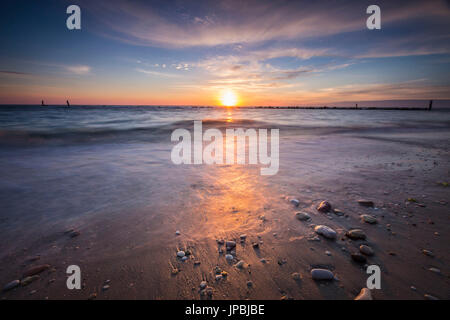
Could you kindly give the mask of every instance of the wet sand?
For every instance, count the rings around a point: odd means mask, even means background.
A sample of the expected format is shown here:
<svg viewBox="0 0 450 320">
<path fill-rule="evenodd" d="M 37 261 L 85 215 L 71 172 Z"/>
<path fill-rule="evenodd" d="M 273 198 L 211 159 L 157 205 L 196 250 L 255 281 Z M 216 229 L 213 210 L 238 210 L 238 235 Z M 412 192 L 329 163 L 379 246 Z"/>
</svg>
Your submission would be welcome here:
<svg viewBox="0 0 450 320">
<path fill-rule="evenodd" d="M 84 201 L 106 197 L 113 198 L 124 190 L 129 194 L 130 204 L 122 200 L 120 205 L 96 206 L 91 211 L 60 221 L 42 215 L 38 220 L 31 215 L 2 219 L 0 281 L 2 285 L 22 277 L 23 272 L 31 266 L 49 264 L 50 268 L 40 273 L 40 279 L 0 294 L 1 299 L 87 299 L 95 293 L 98 299 L 353 299 L 365 285 L 367 276 L 364 265 L 352 261 L 350 254 L 356 252 L 361 244 L 367 244 L 375 251 L 366 264 L 378 264 L 381 269 L 381 290 L 372 290 L 373 299 L 424 299 L 425 293 L 441 299 L 450 299 L 449 242 L 449 188 L 437 183 L 450 181 L 450 133 L 445 131 L 423 133 L 416 135 L 398 133 L 386 134 L 349 134 L 314 136 L 282 135 L 280 146 L 280 172 L 274 176 L 262 177 L 257 166 L 175 166 L 164 160 L 171 147 L 168 143 L 155 146 L 159 160 L 150 161 L 141 153 L 142 145 L 127 145 L 127 154 L 140 154 L 125 160 L 122 153 L 81 153 L 77 150 L 68 150 L 62 169 L 83 195 Z M 90 164 L 108 159 L 109 178 L 83 191 L 83 179 L 71 176 L 69 161 L 77 157 L 84 159 L 86 179 L 97 179 L 95 171 L 89 171 Z M 80 266 L 82 274 L 82 290 L 66 289 L 66 267 L 74 264 Z M 312 280 L 310 270 L 316 266 L 332 270 L 338 280 L 323 283 Z M 327 225 L 338 233 L 337 240 L 328 240 L 314 233 L 314 225 Z M 233 262 L 225 260 L 225 248 L 216 242 L 220 239 L 237 241 Z M 325 199 L 345 215 L 318 212 L 316 206 Z M 349 240 L 344 233 L 352 228 L 361 228 L 367 236 L 367 240 Z M 205 280 L 212 289 L 212 296 L 202 295 L 199 289 L 200 282 Z M 367 224 L 360 219 L 361 214 L 369 214 L 376 217 L 378 224 Z M 306 212 L 312 217 L 309 221 L 299 221 L 294 214 L 299 211 Z M 39 173 L 30 168 L 30 176 L 45 180 L 46 166 Z M 227 276 L 216 282 L 215 271 L 216 266 L 227 272 Z M 374 202 L 374 208 L 359 205 L 357 199 L 368 199 Z M 183 261 L 175 255 L 180 250 L 189 251 L 188 259 Z M 59 199 L 56 190 L 52 190 L 55 199 L 45 201 L 73 201 L 69 198 Z M 15 168 L 4 156 L 1 165 L 10 165 L 12 176 Z M 72 237 L 66 231 L 72 229 L 79 231 L 80 235 Z M 240 260 L 246 261 L 243 270 L 234 266 Z M 143 180 L 126 181 L 131 174 Z M 423 254 L 423 248 L 433 252 L 433 257 Z M 61 181 L 61 188 L 76 188 Z M 300 203 L 296 208 L 289 200 L 298 199 Z M 116 162 L 129 163 L 125 166 L 113 167 Z M 72 207 L 78 208 L 79 193 Z M 428 268 L 438 268 L 440 273 L 431 272 Z M 295 272 L 301 275 L 300 279 L 292 279 Z M 239 241 L 242 234 L 247 236 L 244 242 Z M 251 245 L 256 242 L 260 245 L 256 249 Z M 102 289 L 108 281 L 109 289 Z"/>
</svg>

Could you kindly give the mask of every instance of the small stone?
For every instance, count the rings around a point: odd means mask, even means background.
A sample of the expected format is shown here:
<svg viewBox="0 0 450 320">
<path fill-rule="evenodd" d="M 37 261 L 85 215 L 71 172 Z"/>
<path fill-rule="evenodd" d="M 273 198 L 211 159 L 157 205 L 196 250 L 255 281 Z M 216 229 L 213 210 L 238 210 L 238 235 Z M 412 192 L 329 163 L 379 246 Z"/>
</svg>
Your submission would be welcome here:
<svg viewBox="0 0 450 320">
<path fill-rule="evenodd" d="M 410 289 L 414 291 L 417 291 L 417 288 L 413 286 L 411 286 Z"/>
<path fill-rule="evenodd" d="M 437 268 L 431 267 L 433 268 L 429 268 L 429 271 L 439 274 L 441 273 L 441 270 Z"/>
<path fill-rule="evenodd" d="M 338 215 L 339 216 L 343 216 L 344 214 L 344 212 L 338 209 L 333 209 L 334 214 Z"/>
<path fill-rule="evenodd" d="M 206 281 L 202 281 L 200 284 L 200 289 L 205 289 L 207 286 L 207 282 Z"/>
<path fill-rule="evenodd" d="M 185 261 L 189 259 L 188 258 L 187 256 L 183 256 L 182 258 L 181 256 L 181 261 Z"/>
<path fill-rule="evenodd" d="M 172 268 L 171 270 L 171 274 L 173 275 L 177 275 L 179 272 L 180 271 L 176 268 Z"/>
<path fill-rule="evenodd" d="M 175 233 L 177 236 L 181 234 L 180 231 L 177 230 Z"/>
<path fill-rule="evenodd" d="M 354 240 L 362 239 L 362 240 L 366 239 L 366 236 L 364 232 L 360 229 L 351 229 L 353 230 L 349 230 L 346 234 L 347 237 Z"/>
<path fill-rule="evenodd" d="M 298 220 L 302 221 L 306 221 L 310 219 L 310 218 L 309 214 L 308 214 L 304 212 L 297 212 L 295 215 Z"/>
<path fill-rule="evenodd" d="M 358 204 L 362 206 L 368 207 L 372 207 L 374 206 L 374 202 L 370 200 L 363 199 L 359 199 L 361 200 L 358 200 Z"/>
<path fill-rule="evenodd" d="M 222 275 L 220 274 L 221 275 L 216 275 L 215 278 L 216 281 L 220 281 L 222 279 Z"/>
<path fill-rule="evenodd" d="M 235 258 L 230 254 L 226 254 L 225 256 L 226 260 L 231 261 Z"/>
<path fill-rule="evenodd" d="M 247 235 L 245 234 L 244 234 L 240 235 L 240 237 L 241 241 L 245 241 L 245 240 L 247 237 Z"/>
<path fill-rule="evenodd" d="M 227 277 L 228 275 L 229 274 L 225 271 L 222 271 L 221 274 L 223 277 Z"/>
<path fill-rule="evenodd" d="M 325 253 L 327 256 L 331 256 L 331 252 L 329 251 L 325 251 Z"/>
<path fill-rule="evenodd" d="M 239 268 L 240 269 L 244 268 L 245 266 L 245 262 L 242 260 L 241 260 L 237 263 L 236 263 L 235 267 Z"/>
<path fill-rule="evenodd" d="M 93 300 L 97 297 L 97 293 L 93 293 L 89 295 L 91 296 L 88 297 L 88 300 Z"/>
<path fill-rule="evenodd" d="M 313 280 L 333 280 L 334 278 L 334 274 L 330 271 L 326 269 L 317 268 L 311 270 L 311 275 Z"/>
<path fill-rule="evenodd" d="M 292 199 L 290 200 L 291 204 L 292 204 L 296 207 L 298 207 L 300 203 L 300 201 L 296 199 Z"/>
<path fill-rule="evenodd" d="M 365 255 L 370 256 L 372 256 L 374 253 L 373 249 L 370 247 L 366 245 L 361 245 L 359 248 L 360 252 Z"/>
<path fill-rule="evenodd" d="M 111 287 L 108 285 L 104 285 L 102 288 L 103 291 L 105 291 L 109 289 Z"/>
<path fill-rule="evenodd" d="M 363 221 L 370 224 L 375 224 L 377 223 L 377 219 L 374 217 L 373 216 L 364 214 L 360 216 Z"/>
<path fill-rule="evenodd" d="M 314 230 L 317 234 L 321 235 L 328 239 L 336 239 L 337 235 L 336 231 L 335 231 L 329 227 L 324 225 L 319 225 L 315 227 Z"/>
<path fill-rule="evenodd" d="M 267 260 L 263 258 L 259 260 L 261 261 L 260 262 L 265 264 L 266 262 L 267 264 Z"/>
<path fill-rule="evenodd" d="M 217 240 L 217 242 L 219 245 L 223 245 L 225 243 L 223 239 L 219 239 L 221 240 Z"/>
<path fill-rule="evenodd" d="M 258 249 L 259 247 L 259 243 L 255 242 L 253 244 L 252 242 L 252 246 L 254 249 Z"/>
<path fill-rule="evenodd" d="M 440 299 L 436 297 L 429 294 L 425 294 L 424 297 L 425 299 L 430 300 L 438 300 Z"/>
<path fill-rule="evenodd" d="M 36 293 L 37 291 L 38 290 L 33 290 L 31 291 L 30 291 L 29 295 L 32 295 Z"/>
<path fill-rule="evenodd" d="M 367 288 L 363 288 L 358 295 L 354 300 L 373 300 L 371 294 L 370 290 Z"/>
<path fill-rule="evenodd" d="M 229 251 L 236 247 L 236 242 L 234 241 L 226 241 L 226 247 L 228 251 Z"/>
<path fill-rule="evenodd" d="M 351 254 L 352 261 L 353 260 L 358 263 L 365 263 L 367 262 L 367 258 L 364 256 L 358 253 L 355 253 Z"/>
<path fill-rule="evenodd" d="M 29 276 L 24 278 L 24 279 L 21 280 L 21 285 L 24 286 L 25 286 L 31 283 L 32 282 L 37 280 L 41 278 L 40 277 L 39 275 L 32 275 L 34 276 Z"/>
<path fill-rule="evenodd" d="M 50 268 L 50 265 L 46 264 L 42 265 L 40 265 L 33 267 L 30 268 L 24 272 L 23 276 L 26 277 L 34 275 L 42 272 Z"/>
<path fill-rule="evenodd" d="M 423 249 L 422 252 L 424 254 L 427 256 L 432 257 L 434 257 L 434 255 L 432 251 L 427 250 Z"/>
<path fill-rule="evenodd" d="M 199 261 L 194 261 L 194 265 L 197 266 L 201 264 L 201 262 Z"/>
<path fill-rule="evenodd" d="M 177 256 L 181 258 L 185 256 L 185 252 L 183 251 L 178 251 L 177 254 Z"/>
<path fill-rule="evenodd" d="M 331 209 L 331 205 L 330 203 L 326 201 L 323 201 L 318 205 L 317 210 L 320 212 L 325 213 L 330 211 Z"/>
<path fill-rule="evenodd" d="M 5 292 L 11 290 L 16 287 L 20 284 L 20 280 L 14 280 L 10 282 L 3 287 L 2 291 Z"/>
<path fill-rule="evenodd" d="M 291 273 L 293 274 L 291 275 L 294 280 L 297 281 L 301 280 L 301 276 L 300 273 L 294 272 L 295 273 Z"/>
</svg>

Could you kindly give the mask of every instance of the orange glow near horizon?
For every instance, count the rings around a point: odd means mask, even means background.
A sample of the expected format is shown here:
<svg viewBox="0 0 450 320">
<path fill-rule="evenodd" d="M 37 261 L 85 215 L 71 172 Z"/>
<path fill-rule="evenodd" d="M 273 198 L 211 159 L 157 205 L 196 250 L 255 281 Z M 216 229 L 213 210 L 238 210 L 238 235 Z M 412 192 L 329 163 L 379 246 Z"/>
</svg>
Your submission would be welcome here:
<svg viewBox="0 0 450 320">
<path fill-rule="evenodd" d="M 236 94 L 233 90 L 229 89 L 225 91 L 221 94 L 220 101 L 223 106 L 230 107 L 237 106 L 238 102 L 238 98 Z"/>
</svg>

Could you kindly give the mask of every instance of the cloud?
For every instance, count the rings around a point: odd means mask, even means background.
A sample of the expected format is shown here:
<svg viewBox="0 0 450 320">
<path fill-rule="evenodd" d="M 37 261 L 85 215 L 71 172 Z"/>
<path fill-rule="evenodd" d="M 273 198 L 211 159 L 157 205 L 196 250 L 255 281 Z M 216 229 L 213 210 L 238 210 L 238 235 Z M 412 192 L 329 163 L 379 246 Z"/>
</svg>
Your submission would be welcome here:
<svg viewBox="0 0 450 320">
<path fill-rule="evenodd" d="M 83 65 L 77 65 L 75 66 L 64 66 L 63 68 L 67 71 L 74 74 L 79 75 L 86 75 L 90 73 L 91 69 L 89 66 Z"/>
<path fill-rule="evenodd" d="M 325 36 L 365 29 L 366 9 L 368 4 L 363 1 L 341 1 L 338 6 L 334 1 L 313 2 L 309 1 L 263 1 L 259 0 L 245 1 L 227 1 L 207 2 L 203 5 L 205 13 L 203 16 L 189 12 L 177 13 L 179 4 L 173 2 L 166 5 L 174 10 L 170 15 L 165 8 L 150 6 L 140 2 L 119 1 L 97 2 L 87 2 L 86 6 L 93 12 L 100 22 L 97 26 L 104 35 L 127 42 L 142 45 L 169 47 L 182 47 L 251 44 L 274 40 L 294 40 Z M 383 27 L 406 19 L 422 18 L 445 19 L 449 16 L 449 7 L 442 1 L 379 1 L 382 8 L 382 19 Z"/>
</svg>

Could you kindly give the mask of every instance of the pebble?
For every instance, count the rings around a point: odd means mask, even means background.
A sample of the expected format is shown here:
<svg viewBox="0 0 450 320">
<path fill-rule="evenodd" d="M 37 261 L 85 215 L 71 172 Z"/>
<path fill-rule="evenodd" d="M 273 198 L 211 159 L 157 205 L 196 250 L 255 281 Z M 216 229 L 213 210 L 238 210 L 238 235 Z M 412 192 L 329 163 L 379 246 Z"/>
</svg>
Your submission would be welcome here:
<svg viewBox="0 0 450 320">
<path fill-rule="evenodd" d="M 344 214 L 344 212 L 339 209 L 333 209 L 334 214 L 338 215 L 339 216 L 343 216 Z"/>
<path fill-rule="evenodd" d="M 20 284 L 20 280 L 14 280 L 10 282 L 3 287 L 2 291 L 8 291 L 16 287 Z"/>
<path fill-rule="evenodd" d="M 180 235 L 181 234 L 180 231 L 177 230 L 175 233 L 176 235 Z"/>
<path fill-rule="evenodd" d="M 242 241 L 246 239 L 247 237 L 247 235 L 246 234 L 242 234 L 241 236 L 240 234 L 240 238 Z"/>
<path fill-rule="evenodd" d="M 253 282 L 251 281 L 247 281 L 247 286 L 249 287 L 253 287 Z"/>
<path fill-rule="evenodd" d="M 216 275 L 215 278 L 216 281 L 220 281 L 222 279 L 222 275 L 220 274 L 218 275 Z"/>
<path fill-rule="evenodd" d="M 50 265 L 46 264 L 42 265 L 40 265 L 32 267 L 25 271 L 23 275 L 25 277 L 31 276 L 42 272 L 50 268 Z"/>
<path fill-rule="evenodd" d="M 300 273 L 294 272 L 295 273 L 291 273 L 293 274 L 291 275 L 294 280 L 297 281 L 301 280 L 301 276 Z"/>
<path fill-rule="evenodd" d="M 417 288 L 413 286 L 411 286 L 410 289 L 414 291 L 417 291 Z"/>
<path fill-rule="evenodd" d="M 254 249 L 258 249 L 259 247 L 259 243 L 255 242 L 253 244 L 252 242 L 252 246 Z"/>
<path fill-rule="evenodd" d="M 236 242 L 234 241 L 226 241 L 226 247 L 229 252 L 232 249 L 236 247 Z"/>
<path fill-rule="evenodd" d="M 372 256 L 374 253 L 373 249 L 370 247 L 366 245 L 361 245 L 359 248 L 359 249 L 361 253 L 366 255 L 368 256 Z"/>
<path fill-rule="evenodd" d="M 306 221 L 310 219 L 310 217 L 307 213 L 303 212 L 297 212 L 295 215 L 298 220 L 302 221 Z"/>
<path fill-rule="evenodd" d="M 241 260 L 237 263 L 236 263 L 235 267 L 239 268 L 240 269 L 244 268 L 245 264 L 246 263 L 242 260 Z"/>
<path fill-rule="evenodd" d="M 424 297 L 425 299 L 430 300 L 438 300 L 440 299 L 436 297 L 429 294 L 425 294 Z"/>
<path fill-rule="evenodd" d="M 327 256 L 331 256 L 331 252 L 329 251 L 325 251 L 325 253 Z"/>
<path fill-rule="evenodd" d="M 34 276 L 29 276 L 24 278 L 24 279 L 21 280 L 21 285 L 24 286 L 25 286 L 36 280 L 40 279 L 40 276 L 38 275 L 32 275 Z"/>
<path fill-rule="evenodd" d="M 439 274 L 441 273 L 441 270 L 437 268 L 431 267 L 433 268 L 429 268 L 429 271 Z"/>
<path fill-rule="evenodd" d="M 351 258 L 356 262 L 361 263 L 365 263 L 367 262 L 367 258 L 365 256 L 358 253 L 353 253 L 352 255 L 351 253 Z"/>
<path fill-rule="evenodd" d="M 186 256 L 184 256 L 180 258 L 182 259 L 180 260 L 184 261 L 188 260 L 188 257 Z"/>
<path fill-rule="evenodd" d="M 207 286 L 207 282 L 206 281 L 202 281 L 200 284 L 200 289 L 205 289 Z"/>
<path fill-rule="evenodd" d="M 373 216 L 364 214 L 360 216 L 364 222 L 371 224 L 375 224 L 377 223 L 377 219 L 374 217 Z"/>
<path fill-rule="evenodd" d="M 372 207 L 374 206 L 374 202 L 370 200 L 363 199 L 359 199 L 361 200 L 358 200 L 358 204 L 362 206 L 368 207 Z"/>
<path fill-rule="evenodd" d="M 177 256 L 181 258 L 185 256 L 185 252 L 183 251 L 178 251 L 177 254 Z"/>
<path fill-rule="evenodd" d="M 334 278 L 334 274 L 330 271 L 326 269 L 315 268 L 317 269 L 311 269 L 311 275 L 313 280 L 333 280 Z"/>
<path fill-rule="evenodd" d="M 290 201 L 294 206 L 298 207 L 300 203 L 299 200 L 295 199 L 291 199 Z"/>
<path fill-rule="evenodd" d="M 434 256 L 433 252 L 429 251 L 430 250 L 423 249 L 422 252 L 424 254 L 427 256 L 431 257 L 435 257 Z"/>
<path fill-rule="evenodd" d="M 230 254 L 226 254 L 225 256 L 226 260 L 231 261 L 235 258 Z"/>
<path fill-rule="evenodd" d="M 109 289 L 111 287 L 108 285 L 104 285 L 102 288 L 103 291 L 105 291 Z"/>
<path fill-rule="evenodd" d="M 94 293 L 90 294 L 90 296 L 88 298 L 88 300 L 94 300 L 97 296 L 97 294 L 95 293 Z"/>
<path fill-rule="evenodd" d="M 324 236 L 325 238 L 332 239 L 336 239 L 337 235 L 336 231 L 335 231 L 329 227 L 324 225 L 319 225 L 315 227 L 314 230 L 317 234 Z"/>
<path fill-rule="evenodd" d="M 346 235 L 348 238 L 356 240 L 361 239 L 363 240 L 366 239 L 366 236 L 364 232 L 360 229 L 352 229 L 347 232 Z"/>
<path fill-rule="evenodd" d="M 318 206 L 317 209 L 320 213 L 321 212 L 325 213 L 330 211 L 331 209 L 331 205 L 330 203 L 326 201 L 322 201 Z"/>
<path fill-rule="evenodd" d="M 267 263 L 267 260 L 263 258 L 259 261 L 262 263 Z"/>
<path fill-rule="evenodd" d="M 367 288 L 363 288 L 358 295 L 354 300 L 373 300 L 371 294 L 370 290 Z"/>
</svg>

